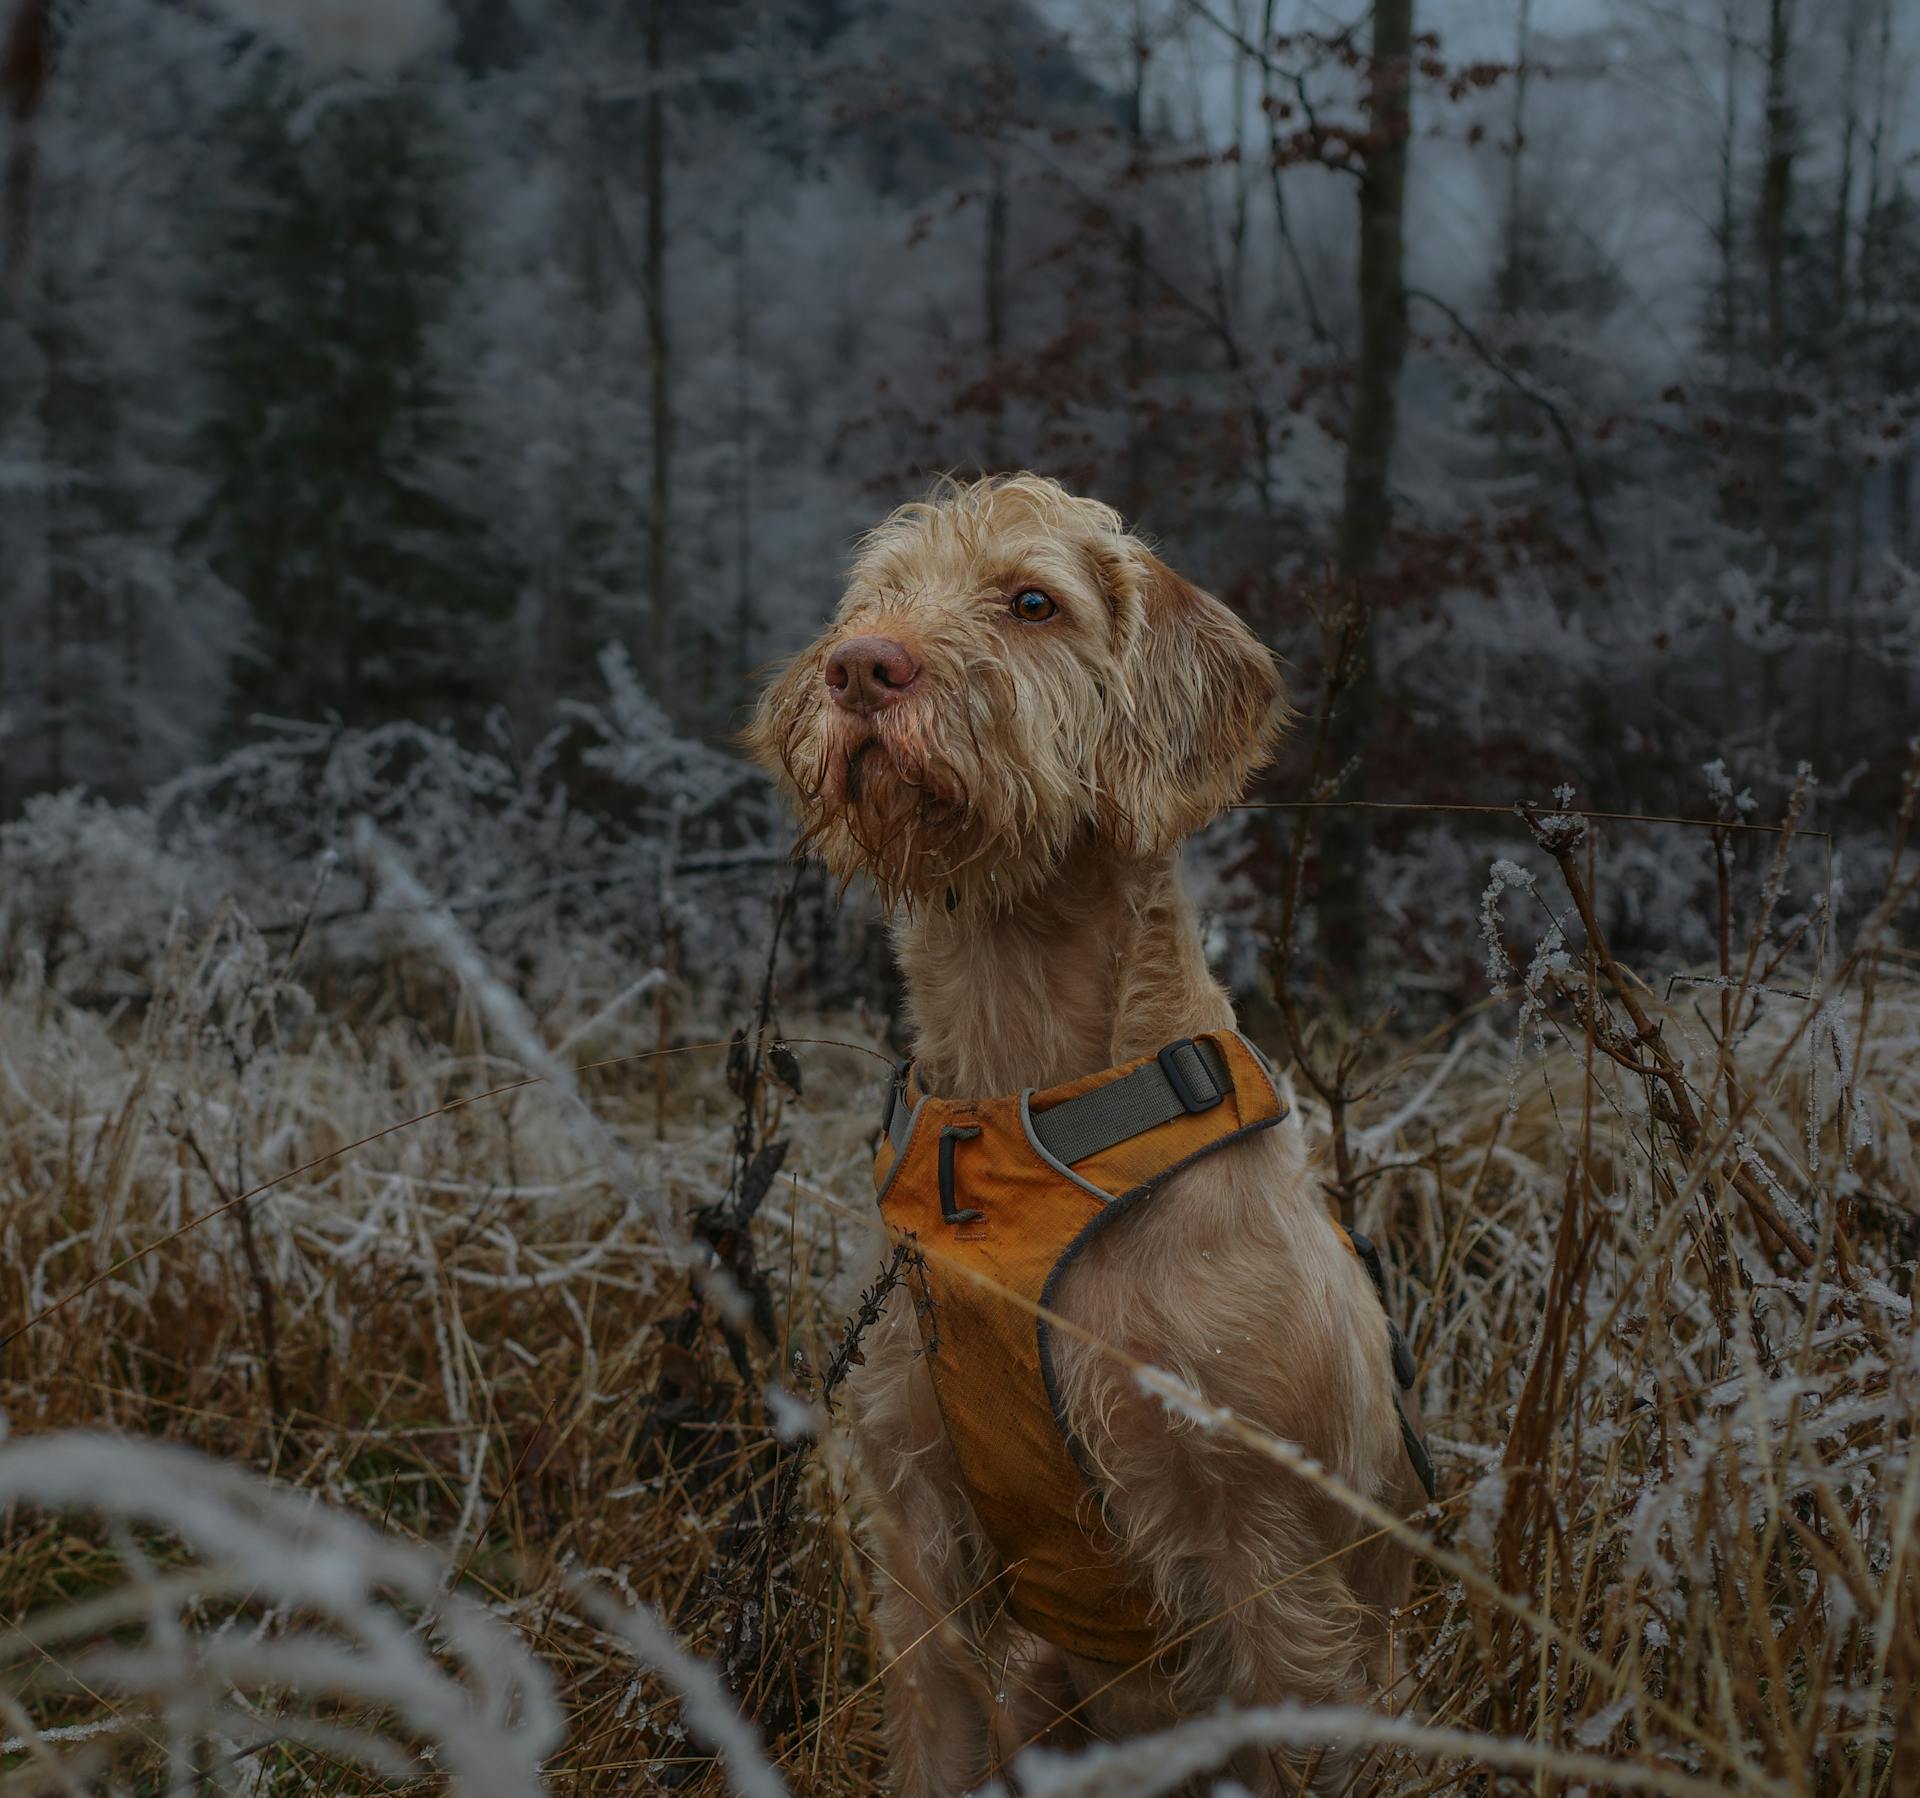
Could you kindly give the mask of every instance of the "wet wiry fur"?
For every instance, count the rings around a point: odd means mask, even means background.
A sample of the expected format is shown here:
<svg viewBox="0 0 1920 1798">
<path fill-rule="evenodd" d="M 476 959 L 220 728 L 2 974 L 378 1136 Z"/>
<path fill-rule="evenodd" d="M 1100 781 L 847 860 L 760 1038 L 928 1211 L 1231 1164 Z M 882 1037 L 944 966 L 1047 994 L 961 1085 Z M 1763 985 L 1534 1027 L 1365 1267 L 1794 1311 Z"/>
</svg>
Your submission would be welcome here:
<svg viewBox="0 0 1920 1798">
<path fill-rule="evenodd" d="M 1284 707 L 1272 659 L 1230 611 L 1174 575 L 1104 507 L 1030 475 L 950 487 L 896 513 L 864 540 L 835 620 L 764 695 L 748 739 L 796 803 L 806 842 L 843 878 L 866 873 L 893 904 L 921 1077 L 934 1093 L 990 1095 L 1053 1085 L 1234 1020 L 1229 999 L 1209 973 L 1175 867 L 1177 843 L 1231 802 L 1266 754 Z M 1357 1698 L 1389 1679 L 1388 1610 L 1406 1594 L 1407 1558 L 1322 1495 L 1229 1436 L 1173 1415 L 1143 1395 L 1121 1365 L 1058 1332 L 1065 1412 L 1102 1471 L 1125 1556 L 1150 1583 L 1183 1647 L 1160 1667 L 1125 1670 L 1079 1660 L 1025 1636 L 994 1601 L 995 1561 L 974 1520 L 903 1302 L 869 1341 L 854 1406 L 855 1440 L 879 1502 L 873 1535 L 895 1783 L 910 1798 L 960 1793 L 1053 1722 L 1056 1740 L 1155 1728 L 1218 1703 Z M 1180 1376 L 1217 1405 L 1301 1447 L 1350 1486 L 1405 1511 L 1420 1501 L 1399 1442 L 1379 1307 L 1363 1272 L 1329 1227 L 1290 1123 L 1208 1156 L 1095 1239 L 1061 1284 L 1058 1309 L 1093 1336 Z M 906 697 L 866 718 L 829 704 L 823 670 L 837 644 L 871 634 L 901 641 L 922 670 Z M 1232 1770 L 1257 1792 L 1294 1790 L 1300 1769 L 1254 1754 Z M 1016 618 L 1008 602 L 1029 586 L 1052 596 L 1060 612 L 1040 625 Z"/>
</svg>

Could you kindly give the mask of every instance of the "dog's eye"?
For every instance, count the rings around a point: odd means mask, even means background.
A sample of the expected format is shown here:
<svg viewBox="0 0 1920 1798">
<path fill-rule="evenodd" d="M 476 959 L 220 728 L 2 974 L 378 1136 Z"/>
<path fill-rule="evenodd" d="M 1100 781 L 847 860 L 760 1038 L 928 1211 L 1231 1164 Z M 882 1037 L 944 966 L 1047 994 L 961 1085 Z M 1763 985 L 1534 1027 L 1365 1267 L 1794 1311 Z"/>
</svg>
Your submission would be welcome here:
<svg viewBox="0 0 1920 1798">
<path fill-rule="evenodd" d="M 1010 609 L 1015 617 L 1027 622 L 1040 622 L 1054 616 L 1058 609 L 1056 602 L 1048 595 L 1037 589 L 1028 589 L 1020 592 L 1012 600 Z"/>
</svg>

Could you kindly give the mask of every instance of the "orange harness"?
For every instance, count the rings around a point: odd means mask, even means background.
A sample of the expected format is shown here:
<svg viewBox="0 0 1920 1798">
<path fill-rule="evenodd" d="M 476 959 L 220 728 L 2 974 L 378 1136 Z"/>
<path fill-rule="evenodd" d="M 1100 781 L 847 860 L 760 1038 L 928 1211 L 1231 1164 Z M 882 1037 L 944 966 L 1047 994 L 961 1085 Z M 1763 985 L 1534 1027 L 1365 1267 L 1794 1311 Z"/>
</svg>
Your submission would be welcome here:
<svg viewBox="0 0 1920 1798">
<path fill-rule="evenodd" d="M 874 1170 L 879 1206 L 887 1225 L 921 1245 L 911 1273 L 923 1348 L 947 1433 L 980 1525 L 1010 1577 L 1008 1608 L 1021 1624 L 1046 1640 L 1091 1659 L 1132 1665 L 1154 1656 L 1161 1631 L 1149 1594 L 1121 1568 L 1094 1475 L 1063 1418 L 1048 1316 L 1060 1278 L 1087 1242 L 1177 1171 L 1236 1140 L 1275 1125 L 1288 1113 L 1264 1057 L 1236 1032 L 1219 1030 L 1052 1089 L 979 1100 L 949 1100 L 923 1094 L 911 1065 L 902 1063 L 890 1088 Z M 1431 1464 L 1403 1416 L 1403 1434 L 1431 1493 Z M 1393 1328 L 1396 1375 L 1411 1385 L 1411 1356 Z M 1379 1261 L 1369 1242 L 1346 1237 L 1379 1285 Z"/>
</svg>

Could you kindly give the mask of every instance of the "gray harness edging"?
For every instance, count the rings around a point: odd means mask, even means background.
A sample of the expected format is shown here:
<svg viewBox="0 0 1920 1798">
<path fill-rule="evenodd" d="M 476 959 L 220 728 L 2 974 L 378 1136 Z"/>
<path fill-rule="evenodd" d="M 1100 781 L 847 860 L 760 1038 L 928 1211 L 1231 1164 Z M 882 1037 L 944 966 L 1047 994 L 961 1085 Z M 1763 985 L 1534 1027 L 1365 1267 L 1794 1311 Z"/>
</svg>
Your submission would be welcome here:
<svg viewBox="0 0 1920 1798">
<path fill-rule="evenodd" d="M 1223 1055 L 1211 1042 L 1181 1037 L 1127 1076 L 1030 1115 L 1032 1134 L 1055 1161 L 1068 1167 L 1187 1113 L 1204 1112 L 1221 1103 L 1232 1090 L 1232 1079 Z M 1386 1318 L 1394 1386 L 1393 1399 L 1405 1450 L 1430 1500 L 1437 1492 L 1437 1474 L 1429 1450 L 1408 1419 L 1400 1394 L 1414 1386 L 1417 1371 L 1411 1350 L 1398 1324 L 1388 1311 L 1384 1268 L 1376 1245 L 1356 1231 L 1344 1231 L 1373 1285 Z M 897 1062 L 888 1090 L 882 1128 L 897 1152 L 903 1151 L 911 1130 L 913 1109 L 904 1102 L 911 1058 Z M 972 1221 L 983 1213 L 956 1205 L 951 1137 L 969 1133 L 956 1129 L 943 1132 L 940 1163 L 942 1209 L 949 1222 Z M 1265 1068 L 1271 1066 L 1255 1046 L 1240 1037 Z"/>
</svg>

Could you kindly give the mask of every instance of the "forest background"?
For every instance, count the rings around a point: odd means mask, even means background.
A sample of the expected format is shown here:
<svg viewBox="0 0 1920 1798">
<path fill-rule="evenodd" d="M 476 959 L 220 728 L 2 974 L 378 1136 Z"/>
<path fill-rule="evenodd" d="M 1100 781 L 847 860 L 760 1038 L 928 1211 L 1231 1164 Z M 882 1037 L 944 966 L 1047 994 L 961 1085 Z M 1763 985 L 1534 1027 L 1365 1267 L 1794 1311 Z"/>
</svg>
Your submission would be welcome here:
<svg viewBox="0 0 1920 1798">
<path fill-rule="evenodd" d="M 1889 815 L 1916 699 L 1914 394 L 1920 377 L 1915 18 L 1892 0 L 1700 0 L 1679 5 L 1463 0 L 1340 17 L 1273 4 L 725 4 L 216 5 L 92 0 L 12 9 L 7 304 L 0 318 L 0 817 L 73 789 L 171 815 L 226 757 L 320 762 L 347 737 L 403 722 L 524 771 L 571 707 L 604 705 L 616 658 L 673 734 L 726 754 L 760 677 L 825 614 L 855 533 L 941 472 L 1032 466 L 1112 502 L 1260 628 L 1309 691 L 1320 670 L 1315 598 L 1336 587 L 1369 608 L 1373 631 L 1335 734 L 1346 800 L 1508 803 L 1566 783 L 1617 812 L 1698 812 L 1709 762 L 1769 806 L 1811 765 L 1821 814 L 1869 831 Z M 1455 986 L 1479 961 L 1463 925 L 1481 881 L 1472 832 L 1345 811 L 1308 882 L 1336 991 L 1413 963 Z M 1627 884 L 1669 924 L 1686 909 L 1647 872 Z M 615 830 L 633 824 L 607 788 L 573 797 Z M 303 800 L 285 827 L 315 841 L 337 826 Z"/>
<path fill-rule="evenodd" d="M 1440 1504 L 1401 1530 L 1422 1553 L 1402 1719 L 1292 1711 L 1260 1692 L 1123 1763 L 1141 1795 L 1261 1744 L 1380 1740 L 1395 1790 L 1909 1791 L 1920 1756 L 1919 1004 L 1911 837 L 1920 699 L 1920 11 L 1886 0 L 510 0 L 0 0 L 0 1630 L 0 1782 L 7 1790 L 400 1789 L 872 1793 L 883 1775 L 858 1489 L 825 1424 L 897 1272 L 863 1192 L 878 1078 L 903 1047 L 882 919 L 789 857 L 791 826 L 735 741 L 760 680 L 827 615 L 857 532 L 943 475 L 1031 467 L 1113 503 L 1282 655 L 1300 715 L 1275 769 L 1187 857 L 1211 957 L 1294 1085 L 1330 1204 L 1384 1244 L 1442 1474 Z M 1025 1772 L 1032 1793 L 1121 1791 L 1099 1754 Z M 1159 1370 L 1178 1428 L 1207 1416 L 1204 1370 Z"/>
</svg>

